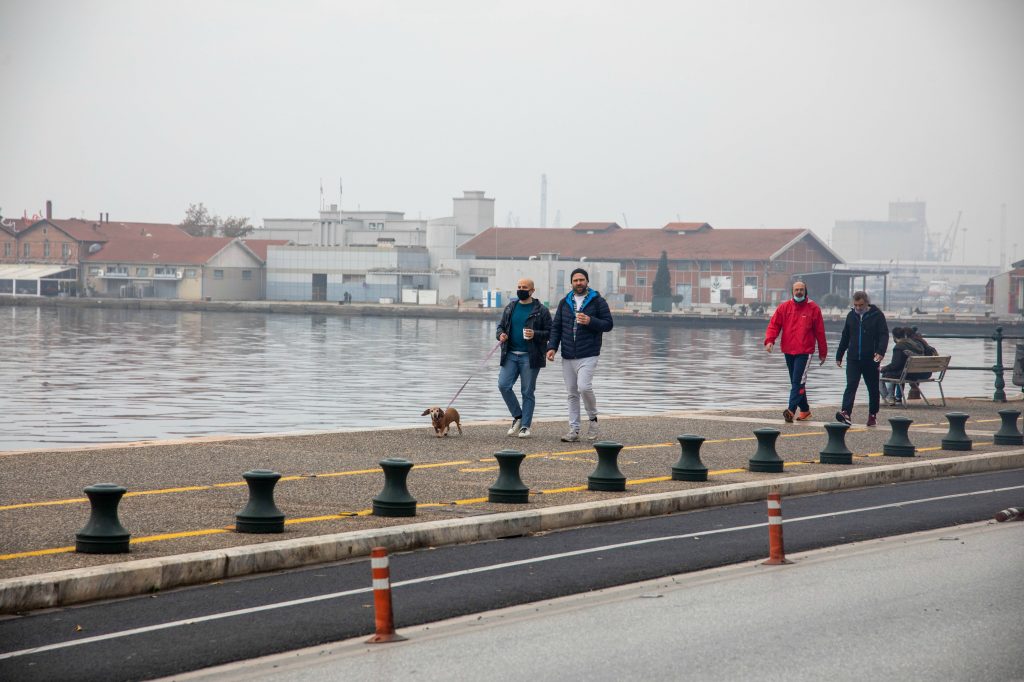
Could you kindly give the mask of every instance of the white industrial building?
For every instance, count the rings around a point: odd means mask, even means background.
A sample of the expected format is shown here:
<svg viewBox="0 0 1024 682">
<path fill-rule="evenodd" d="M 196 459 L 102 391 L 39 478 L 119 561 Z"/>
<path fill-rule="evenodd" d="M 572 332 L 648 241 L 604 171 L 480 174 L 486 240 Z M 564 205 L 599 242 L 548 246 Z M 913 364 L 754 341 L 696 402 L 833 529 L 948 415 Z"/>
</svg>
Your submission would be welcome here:
<svg viewBox="0 0 1024 682">
<path fill-rule="evenodd" d="M 923 260 L 929 257 L 929 236 L 926 218 L 926 202 L 898 202 L 890 202 L 888 220 L 836 220 L 832 233 L 831 248 L 849 262 L 903 260 Z"/>
<path fill-rule="evenodd" d="M 469 299 L 490 301 L 493 305 L 514 295 L 517 279 L 528 278 L 534 280 L 538 298 L 552 303 L 569 290 L 569 275 L 574 267 L 584 267 L 590 273 L 591 285 L 613 300 L 619 284 L 619 263 L 613 262 L 565 261 L 553 253 L 534 254 L 527 259 L 470 259 L 457 257 L 457 247 L 494 225 L 494 199 L 486 198 L 483 191 L 465 191 L 462 197 L 453 198 L 453 216 L 426 220 L 407 220 L 401 211 L 343 211 L 333 204 L 316 219 L 264 219 L 264 227 L 253 234 L 253 238 L 288 240 L 288 245 L 269 247 L 266 264 L 267 299 L 273 300 L 321 300 L 325 301 L 435 303 L 454 305 Z"/>
<path fill-rule="evenodd" d="M 314 219 L 265 219 L 263 227 L 252 236 L 262 239 L 287 239 L 291 245 L 270 247 L 267 260 L 267 297 L 272 300 L 343 300 L 346 294 L 354 301 L 401 300 L 401 289 L 440 289 L 440 281 L 455 278 L 457 269 L 441 270 L 441 261 L 456 259 L 457 246 L 494 225 L 494 199 L 485 197 L 483 191 L 465 191 L 462 197 L 453 198 L 453 215 L 429 220 L 408 220 L 402 211 L 343 211 L 333 204 Z M 466 298 L 457 291 L 450 296 Z"/>
</svg>

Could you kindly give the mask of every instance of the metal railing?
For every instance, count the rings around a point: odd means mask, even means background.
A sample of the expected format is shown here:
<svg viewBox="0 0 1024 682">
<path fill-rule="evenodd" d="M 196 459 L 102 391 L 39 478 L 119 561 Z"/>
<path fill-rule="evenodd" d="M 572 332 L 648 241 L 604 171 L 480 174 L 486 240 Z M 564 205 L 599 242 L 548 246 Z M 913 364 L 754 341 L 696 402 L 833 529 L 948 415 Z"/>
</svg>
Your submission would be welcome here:
<svg viewBox="0 0 1024 682">
<path fill-rule="evenodd" d="M 995 364 L 991 366 L 967 366 L 959 367 L 951 366 L 946 369 L 950 370 L 992 371 L 995 376 L 993 402 L 1006 402 L 1005 384 L 1004 373 L 1006 369 L 1003 364 L 1003 340 L 1024 340 L 1024 336 L 1004 336 L 1002 327 L 996 327 L 995 331 L 991 334 L 929 334 L 927 338 L 971 339 L 992 340 L 996 342 L 996 355 Z M 915 333 L 918 328 L 914 327 Z"/>
</svg>

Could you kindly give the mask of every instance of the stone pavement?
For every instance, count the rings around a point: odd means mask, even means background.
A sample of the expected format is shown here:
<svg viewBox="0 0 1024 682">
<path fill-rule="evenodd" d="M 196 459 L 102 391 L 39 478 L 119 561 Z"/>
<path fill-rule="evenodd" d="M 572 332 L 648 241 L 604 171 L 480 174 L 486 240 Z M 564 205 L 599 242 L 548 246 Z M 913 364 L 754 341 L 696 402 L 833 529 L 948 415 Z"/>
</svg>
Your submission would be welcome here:
<svg viewBox="0 0 1024 682">
<path fill-rule="evenodd" d="M 597 461 L 591 442 L 561 443 L 565 421 L 535 422 L 531 439 L 507 438 L 507 422 L 466 423 L 463 436 L 435 438 L 425 416 L 422 428 L 208 438 L 51 451 L 0 453 L 0 613 L 176 587 L 240 575 L 365 555 L 373 545 L 384 545 L 393 550 L 518 535 L 556 528 L 760 499 L 772 488 L 794 494 L 985 470 L 1024 467 L 1024 448 L 991 445 L 1001 409 L 1020 409 L 1021 402 L 998 404 L 963 398 L 941 407 L 884 408 L 877 429 L 854 424 L 846 442 L 855 455 L 853 465 L 818 465 L 818 453 L 827 443 L 822 423 L 830 421 L 836 407 L 814 406 L 815 421 L 784 425 L 779 410 L 707 410 L 649 416 L 603 417 L 601 438 L 624 444 L 618 464 L 628 480 L 625 493 L 588 492 L 587 479 Z M 131 553 L 117 555 L 74 554 L 75 534 L 87 521 L 90 511 L 81 489 L 98 482 L 114 482 L 129 489 L 119 508 L 121 522 L 132 534 Z M 241 534 L 233 531 L 234 515 L 245 506 L 248 494 L 241 473 L 257 467 L 281 472 L 274 499 L 287 518 L 284 534 L 263 535 Z M 416 518 L 381 518 L 370 515 L 371 499 L 381 491 L 384 476 L 377 462 L 386 457 L 402 457 L 415 463 L 407 487 L 419 504 Z M 532 492 L 526 505 L 487 503 L 487 490 L 498 478 L 494 451 L 517 448 L 527 454 L 520 473 Z M 672 482 L 670 468 L 681 452 L 675 437 L 688 432 L 707 438 L 700 455 L 711 473 L 707 483 Z M 783 431 L 776 445 L 787 466 L 782 474 L 750 473 L 746 466 L 756 447 L 753 429 L 768 426 Z M 900 415 L 916 420 L 910 433 L 919 455 L 913 459 L 881 456 L 882 445 L 889 436 L 887 417 Z M 948 452 L 940 449 L 948 411 L 969 412 L 968 433 L 974 440 L 973 452 Z"/>
</svg>

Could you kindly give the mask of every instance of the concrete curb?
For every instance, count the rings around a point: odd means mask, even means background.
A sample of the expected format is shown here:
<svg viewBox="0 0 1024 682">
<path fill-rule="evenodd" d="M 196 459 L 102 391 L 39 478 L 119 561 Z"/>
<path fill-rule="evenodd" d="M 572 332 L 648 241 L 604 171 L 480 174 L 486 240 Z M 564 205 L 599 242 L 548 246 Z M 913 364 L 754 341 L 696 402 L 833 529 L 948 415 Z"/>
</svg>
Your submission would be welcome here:
<svg viewBox="0 0 1024 682">
<path fill-rule="evenodd" d="M 787 496 L 1024 467 L 1024 449 L 1016 450 L 750 482 L 553 507 L 334 534 L 244 546 L 0 580 L 0 613 L 5 614 L 74 604 L 94 600 L 138 595 L 241 576 L 367 556 L 374 546 L 386 546 L 391 552 L 525 535 L 536 532 L 763 500 L 771 490 Z"/>
</svg>

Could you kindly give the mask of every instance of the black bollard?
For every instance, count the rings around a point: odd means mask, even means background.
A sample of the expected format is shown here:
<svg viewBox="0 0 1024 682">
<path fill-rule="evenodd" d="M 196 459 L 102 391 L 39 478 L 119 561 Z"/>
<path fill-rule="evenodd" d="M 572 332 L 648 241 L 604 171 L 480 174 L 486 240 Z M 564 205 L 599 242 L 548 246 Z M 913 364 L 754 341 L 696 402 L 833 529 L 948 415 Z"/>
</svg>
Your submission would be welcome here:
<svg viewBox="0 0 1024 682">
<path fill-rule="evenodd" d="M 75 551 L 81 553 L 106 554 L 129 553 L 130 534 L 120 523 L 117 510 L 120 501 L 127 489 L 114 483 L 99 483 L 83 489 L 91 505 L 90 517 L 85 527 L 76 533 L 76 544 Z"/>
<path fill-rule="evenodd" d="M 281 474 L 270 470 L 258 469 L 243 473 L 243 477 L 247 483 L 249 494 L 248 502 L 244 509 L 235 515 L 235 531 L 242 533 L 284 533 L 285 515 L 276 506 L 273 498 L 274 488 L 277 482 L 281 478 Z"/>
<path fill-rule="evenodd" d="M 687 434 L 676 437 L 681 446 L 681 457 L 671 468 L 672 480 L 702 482 L 708 480 L 708 470 L 700 458 L 700 449 L 706 438 L 700 436 Z"/>
<path fill-rule="evenodd" d="M 775 443 L 781 432 L 772 428 L 761 428 L 753 431 L 758 443 L 755 453 L 748 463 L 748 469 L 752 472 L 779 473 L 784 471 L 784 463 L 777 453 Z"/>
<path fill-rule="evenodd" d="M 846 431 L 850 428 L 847 424 L 837 422 L 833 423 L 826 423 L 824 427 L 827 433 L 828 439 L 826 446 L 820 453 L 819 462 L 823 464 L 840 464 L 847 465 L 853 463 L 853 454 L 846 445 L 845 440 Z"/>
<path fill-rule="evenodd" d="M 965 424 L 970 415 L 964 413 L 952 412 L 945 415 L 949 423 L 949 428 L 945 438 L 941 439 L 941 446 L 942 450 L 968 451 L 972 449 L 972 440 L 966 435 Z"/>
<path fill-rule="evenodd" d="M 600 441 L 593 443 L 598 455 L 598 465 L 588 478 L 588 491 L 624 491 L 626 487 L 626 478 L 618 468 L 617 457 L 623 445 L 619 443 L 608 441 Z"/>
<path fill-rule="evenodd" d="M 520 504 L 529 502 L 529 489 L 522 481 L 520 475 L 520 466 L 525 457 L 524 452 L 513 450 L 503 450 L 495 453 L 499 468 L 499 475 L 495 484 L 488 489 L 488 501 L 492 503 L 507 503 Z"/>
<path fill-rule="evenodd" d="M 998 411 L 1002 422 L 1000 429 L 994 435 L 993 443 L 997 445 L 1024 445 L 1024 435 L 1017 428 L 1016 423 L 1021 414 L 1020 411 L 1007 409 Z"/>
<path fill-rule="evenodd" d="M 385 484 L 381 493 L 372 499 L 372 511 L 373 515 L 385 517 L 407 517 L 416 515 L 416 501 L 408 492 L 406 481 L 409 470 L 413 467 L 412 463 L 406 460 L 397 458 L 389 458 L 378 462 L 384 472 Z"/>
<path fill-rule="evenodd" d="M 912 419 L 905 417 L 894 417 L 889 419 L 891 427 L 891 433 L 890 437 L 883 446 L 883 454 L 887 456 L 910 457 L 914 457 L 916 453 L 916 448 L 909 438 L 909 428 L 913 421 Z"/>
</svg>

